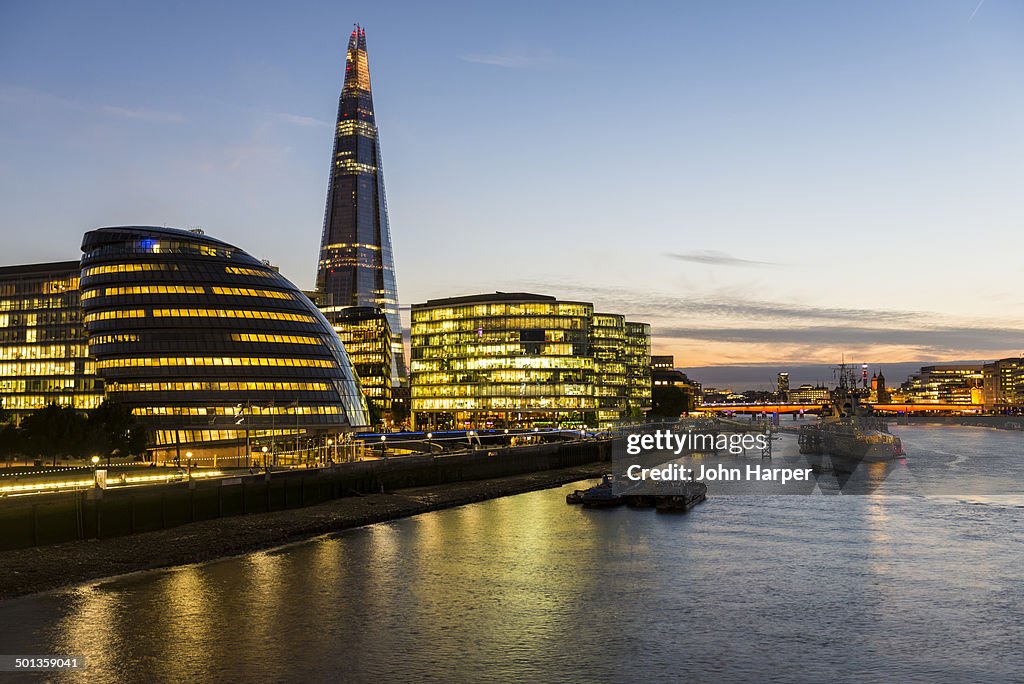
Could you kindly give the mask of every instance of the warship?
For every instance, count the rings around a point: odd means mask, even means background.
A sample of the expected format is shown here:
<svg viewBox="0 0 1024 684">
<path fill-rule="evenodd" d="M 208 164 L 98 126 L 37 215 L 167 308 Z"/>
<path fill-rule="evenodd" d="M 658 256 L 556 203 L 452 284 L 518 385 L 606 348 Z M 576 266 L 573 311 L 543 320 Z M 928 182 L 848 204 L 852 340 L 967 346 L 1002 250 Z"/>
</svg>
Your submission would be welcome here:
<svg viewBox="0 0 1024 684">
<path fill-rule="evenodd" d="M 889 433 L 887 423 L 871 415 L 871 408 L 861 403 L 866 397 L 867 389 L 858 387 L 854 372 L 844 362 L 836 369 L 837 386 L 831 393 L 829 404 L 815 425 L 802 426 L 798 437 L 800 452 L 804 454 L 827 454 L 835 458 L 858 462 L 886 462 L 904 455 L 900 439 Z"/>
</svg>

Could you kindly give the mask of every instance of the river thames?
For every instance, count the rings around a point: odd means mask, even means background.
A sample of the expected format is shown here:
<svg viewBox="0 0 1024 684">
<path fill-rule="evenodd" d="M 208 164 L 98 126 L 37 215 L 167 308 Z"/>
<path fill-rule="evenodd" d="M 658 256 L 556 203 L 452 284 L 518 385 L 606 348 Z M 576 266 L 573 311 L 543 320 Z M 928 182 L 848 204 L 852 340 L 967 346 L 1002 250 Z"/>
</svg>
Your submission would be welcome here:
<svg viewBox="0 0 1024 684">
<path fill-rule="evenodd" d="M 88 672 L 53 676 L 94 681 L 540 681 L 995 682 L 1024 681 L 1024 497 L 1014 494 L 1024 480 L 1024 434 L 979 427 L 896 426 L 909 455 L 904 467 L 869 495 L 838 495 L 823 480 L 813 496 L 715 496 L 686 516 L 631 509 L 589 510 L 567 506 L 563 496 L 577 486 L 523 494 L 348 531 L 269 551 L 188 567 L 138 574 L 0 603 L 4 653 L 84 655 Z M 776 461 L 797 460 L 794 436 L 776 441 Z"/>
</svg>

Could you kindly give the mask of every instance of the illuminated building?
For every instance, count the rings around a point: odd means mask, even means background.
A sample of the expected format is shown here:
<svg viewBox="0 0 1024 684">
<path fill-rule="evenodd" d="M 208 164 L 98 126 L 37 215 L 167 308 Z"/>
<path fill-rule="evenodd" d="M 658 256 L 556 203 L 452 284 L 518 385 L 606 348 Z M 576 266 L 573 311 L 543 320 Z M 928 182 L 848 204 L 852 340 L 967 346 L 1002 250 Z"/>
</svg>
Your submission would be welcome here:
<svg viewBox="0 0 1024 684">
<path fill-rule="evenodd" d="M 79 261 L 0 267 L 0 406 L 12 412 L 16 420 L 31 412 L 53 403 L 85 410 L 97 407 L 103 401 L 103 383 L 95 374 L 95 366 L 88 353 L 79 300 Z"/>
<path fill-rule="evenodd" d="M 371 306 L 381 309 L 387 317 L 391 334 L 392 356 L 391 381 L 394 386 L 405 381 L 406 375 L 402 331 L 398 313 L 398 298 L 383 177 L 378 130 L 375 121 L 364 30 L 358 27 L 352 33 L 348 44 L 344 81 L 339 100 L 317 278 L 317 288 L 324 296 L 323 304 L 338 308 Z"/>
<path fill-rule="evenodd" d="M 962 404 L 981 403 L 972 401 L 972 395 L 980 395 L 984 379 L 982 364 L 958 364 L 956 365 L 937 365 L 921 367 L 919 374 L 911 376 L 901 387 L 902 393 L 908 403 L 923 404 Z M 972 388 L 979 392 L 971 392 Z"/>
<path fill-rule="evenodd" d="M 682 391 L 685 397 L 685 411 L 688 412 L 695 409 L 701 403 L 702 389 L 701 384 L 693 381 L 683 372 L 675 368 L 674 356 L 670 355 L 651 356 L 651 383 L 653 390 L 662 387 L 675 387 Z"/>
<path fill-rule="evenodd" d="M 1024 410 L 1024 358 L 1011 358 L 1002 359 L 986 364 L 982 367 L 983 383 L 983 402 L 985 410 L 1000 413 L 1018 413 Z"/>
<path fill-rule="evenodd" d="M 808 384 L 803 384 L 798 387 L 789 391 L 790 403 L 799 404 L 824 404 L 828 402 L 830 398 L 830 390 L 824 386 L 816 386 Z"/>
<path fill-rule="evenodd" d="M 649 324 L 625 321 L 625 328 L 625 357 L 627 377 L 627 407 L 626 418 L 641 417 L 652 407 L 652 394 L 651 329 Z"/>
<path fill-rule="evenodd" d="M 392 360 L 391 333 L 387 317 L 381 310 L 375 307 L 348 307 L 338 310 L 330 308 L 321 310 L 331 323 L 342 341 L 351 363 L 357 374 L 363 394 L 379 413 L 379 420 L 389 421 L 392 409 L 392 383 L 391 368 Z"/>
<path fill-rule="evenodd" d="M 789 372 L 779 372 L 777 376 L 777 397 L 779 402 L 784 402 L 789 400 L 790 384 Z"/>
<path fill-rule="evenodd" d="M 627 324 L 621 316 L 594 313 L 592 303 L 558 300 L 549 296 L 520 293 L 497 293 L 427 301 L 412 307 L 411 410 L 416 427 L 423 429 L 438 427 L 521 427 L 606 425 L 621 421 L 627 414 L 630 379 L 628 369 L 642 357 L 644 367 L 649 364 L 648 334 L 645 324 Z M 626 330 L 633 329 L 632 343 L 646 349 L 628 351 Z"/>
<path fill-rule="evenodd" d="M 312 302 L 277 271 L 235 247 L 204 235 L 175 229 L 147 227 L 111 227 L 87 232 L 82 245 L 81 298 L 90 351 L 111 400 L 129 407 L 153 432 L 157 449 L 180 451 L 181 445 L 215 445 L 260 439 L 274 443 L 366 425 L 366 410 L 345 351 L 336 333 Z"/>
<path fill-rule="evenodd" d="M 598 402 L 597 420 L 599 424 L 613 423 L 626 413 L 627 389 L 627 380 L 625 358 L 625 320 L 623 316 L 614 314 L 595 313 L 592 318 L 590 329 L 591 351 L 595 364 L 595 392 Z"/>
</svg>

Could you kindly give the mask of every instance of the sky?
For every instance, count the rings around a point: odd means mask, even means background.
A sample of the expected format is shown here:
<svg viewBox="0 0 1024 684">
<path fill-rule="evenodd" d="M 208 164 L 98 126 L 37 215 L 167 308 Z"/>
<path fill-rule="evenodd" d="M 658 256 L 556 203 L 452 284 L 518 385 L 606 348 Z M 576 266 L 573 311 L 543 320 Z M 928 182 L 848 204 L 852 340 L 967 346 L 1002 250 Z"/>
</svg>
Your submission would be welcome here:
<svg viewBox="0 0 1024 684">
<path fill-rule="evenodd" d="M 0 16 L 0 265 L 78 258 L 82 232 L 98 226 L 126 224 L 196 227 L 275 263 L 295 284 L 310 289 L 314 280 L 345 45 L 354 21 L 366 29 L 401 304 L 490 291 L 527 291 L 586 301 L 652 324 L 654 353 L 676 354 L 678 365 L 834 363 L 841 359 L 873 363 L 997 358 L 1024 354 L 1024 305 L 1021 285 L 1024 155 L 1024 5 L 1014 0 L 786 1 L 426 3 L 372 2 L 5 2 Z"/>
</svg>

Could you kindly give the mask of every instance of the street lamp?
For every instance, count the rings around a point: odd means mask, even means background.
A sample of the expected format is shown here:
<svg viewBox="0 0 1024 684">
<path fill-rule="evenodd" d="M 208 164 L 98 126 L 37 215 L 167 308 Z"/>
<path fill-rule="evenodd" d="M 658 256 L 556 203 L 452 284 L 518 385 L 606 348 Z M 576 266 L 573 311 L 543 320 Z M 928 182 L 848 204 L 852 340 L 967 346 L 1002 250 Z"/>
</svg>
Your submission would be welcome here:
<svg viewBox="0 0 1024 684">
<path fill-rule="evenodd" d="M 333 451 L 332 446 L 333 448 L 334 442 L 335 443 L 333 438 L 328 438 L 327 441 L 327 446 L 329 451 Z M 324 461 L 328 461 L 328 457 L 326 453 L 325 456 Z"/>
<path fill-rule="evenodd" d="M 192 478 L 192 458 L 193 454 L 190 450 L 186 452 L 187 463 L 187 467 L 188 479 L 191 480 Z"/>
<path fill-rule="evenodd" d="M 263 461 L 264 471 L 268 470 L 267 465 L 267 456 L 268 448 L 267 446 L 263 446 L 261 450 L 263 455 Z"/>
<path fill-rule="evenodd" d="M 381 435 L 382 451 L 382 457 L 386 459 L 387 458 L 386 443 L 386 435 Z"/>
</svg>

